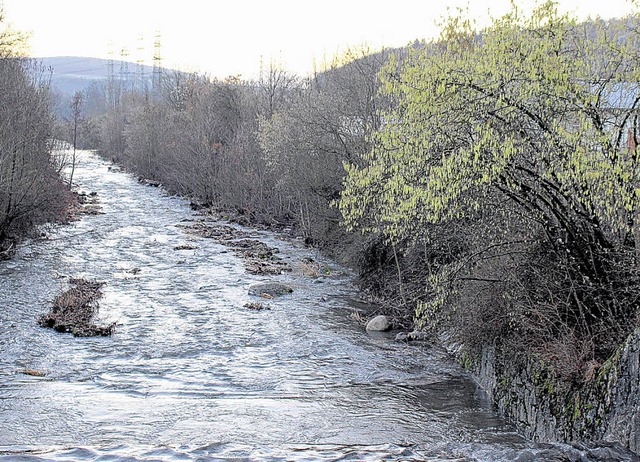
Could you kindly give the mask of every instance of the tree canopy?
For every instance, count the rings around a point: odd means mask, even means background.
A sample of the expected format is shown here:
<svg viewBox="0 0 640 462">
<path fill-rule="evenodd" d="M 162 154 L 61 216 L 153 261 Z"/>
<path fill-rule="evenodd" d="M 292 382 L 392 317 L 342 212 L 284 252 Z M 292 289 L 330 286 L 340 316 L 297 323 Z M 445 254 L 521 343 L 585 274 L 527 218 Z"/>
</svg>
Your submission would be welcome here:
<svg viewBox="0 0 640 462">
<path fill-rule="evenodd" d="M 530 17 L 521 17 L 516 9 L 479 33 L 457 17 L 449 23 L 438 43 L 411 52 L 405 60 L 392 60 L 383 72 L 383 92 L 397 103 L 384 116 L 385 125 L 375 138 L 375 145 L 364 168 L 351 166 L 341 206 L 348 224 L 384 230 L 390 237 L 412 231 L 416 223 L 439 223 L 477 209 L 486 190 L 499 189 L 540 219 L 571 231 L 573 216 L 605 222 L 612 231 L 629 231 L 638 202 L 637 156 L 627 148 L 626 137 L 630 128 L 635 135 L 638 100 L 638 68 L 633 44 L 637 44 L 636 31 L 621 24 L 622 31 L 581 27 L 573 19 L 558 13 L 555 4 L 548 2 L 537 8 Z M 614 101 L 621 91 L 626 93 L 624 101 Z"/>
</svg>

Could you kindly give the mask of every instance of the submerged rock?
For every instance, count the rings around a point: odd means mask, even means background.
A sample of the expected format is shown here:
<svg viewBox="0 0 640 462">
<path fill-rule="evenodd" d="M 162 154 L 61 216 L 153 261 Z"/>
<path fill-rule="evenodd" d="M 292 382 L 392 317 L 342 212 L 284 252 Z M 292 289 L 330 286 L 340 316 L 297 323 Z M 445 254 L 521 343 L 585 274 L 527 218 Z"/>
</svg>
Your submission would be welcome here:
<svg viewBox="0 0 640 462">
<path fill-rule="evenodd" d="M 412 341 L 421 342 L 429 341 L 431 339 L 429 335 L 425 332 L 417 330 L 410 332 L 401 332 L 396 335 L 395 341 L 400 342 L 408 342 Z"/>
<path fill-rule="evenodd" d="M 239 240 L 231 240 L 220 243 L 233 249 L 235 253 L 246 260 L 245 267 L 247 273 L 257 275 L 278 275 L 285 271 L 291 271 L 290 265 L 274 255 L 280 250 L 255 239 L 241 239 Z"/>
<path fill-rule="evenodd" d="M 387 316 L 383 315 L 378 315 L 369 321 L 366 326 L 366 331 L 380 332 L 387 331 L 391 329 L 391 323 Z"/>
<path fill-rule="evenodd" d="M 250 303 L 246 303 L 242 306 L 250 310 L 259 311 L 268 310 L 272 309 L 268 306 L 258 302 L 248 302 Z"/>
<path fill-rule="evenodd" d="M 242 258 L 246 261 L 245 266 L 247 273 L 257 275 L 278 275 L 292 270 L 290 265 L 276 256 L 280 249 L 269 246 L 259 240 L 247 238 L 250 234 L 227 225 L 221 225 L 209 224 L 203 221 L 199 221 L 186 225 L 177 225 L 187 232 L 202 237 L 215 239 L 221 244 L 230 248 L 234 253 Z M 176 250 L 183 250 L 189 248 L 184 245 L 173 248 Z"/>
<path fill-rule="evenodd" d="M 194 250 L 198 249 L 198 247 L 194 245 L 188 244 L 182 244 L 174 246 L 174 250 L 178 251 L 181 250 Z"/>
<path fill-rule="evenodd" d="M 285 295 L 293 292 L 292 288 L 284 284 L 278 283 L 258 283 L 250 286 L 248 290 L 248 295 L 261 296 L 268 296 L 264 298 L 270 298 Z"/>
<path fill-rule="evenodd" d="M 248 261 L 245 265 L 246 272 L 250 274 L 257 275 L 281 275 L 283 270 L 290 271 L 289 267 L 277 265 L 265 262 L 255 261 Z"/>
<path fill-rule="evenodd" d="M 176 226 L 184 229 L 187 233 L 201 237 L 214 239 L 221 242 L 233 239 L 239 239 L 247 237 L 247 233 L 227 225 L 219 225 L 203 222 L 205 221 L 199 221 L 188 224 L 180 224 Z"/>
</svg>

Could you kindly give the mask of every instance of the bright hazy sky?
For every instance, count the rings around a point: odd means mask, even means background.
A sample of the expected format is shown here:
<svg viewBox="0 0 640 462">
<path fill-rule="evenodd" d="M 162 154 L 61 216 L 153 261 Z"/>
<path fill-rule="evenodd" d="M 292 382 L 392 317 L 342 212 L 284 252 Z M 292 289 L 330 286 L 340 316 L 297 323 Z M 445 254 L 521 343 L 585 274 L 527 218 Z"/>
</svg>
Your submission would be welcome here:
<svg viewBox="0 0 640 462">
<path fill-rule="evenodd" d="M 129 50 L 129 62 L 143 59 L 150 65 L 152 60 L 154 36 L 157 30 L 161 35 L 163 65 L 190 71 L 206 72 L 217 77 L 240 74 L 246 78 L 255 77 L 259 71 L 261 56 L 267 62 L 272 59 L 291 71 L 303 75 L 311 73 L 314 64 L 350 46 L 368 44 L 371 48 L 403 46 L 417 38 L 431 38 L 437 35 L 436 21 L 445 15 L 448 7 L 464 6 L 468 4 L 473 16 L 483 25 L 490 15 L 499 16 L 509 9 L 510 0 L 471 1 L 467 0 L 322 0 L 316 1 L 288 0 L 1 0 L 8 21 L 16 28 L 30 33 L 31 54 L 36 57 L 77 55 L 108 58 L 110 50 L 118 60 L 123 47 Z M 561 10 L 574 12 L 581 18 L 600 16 L 606 18 L 625 15 L 630 8 L 628 0 L 559 0 Z M 521 6 L 532 3 L 520 0 Z"/>
</svg>

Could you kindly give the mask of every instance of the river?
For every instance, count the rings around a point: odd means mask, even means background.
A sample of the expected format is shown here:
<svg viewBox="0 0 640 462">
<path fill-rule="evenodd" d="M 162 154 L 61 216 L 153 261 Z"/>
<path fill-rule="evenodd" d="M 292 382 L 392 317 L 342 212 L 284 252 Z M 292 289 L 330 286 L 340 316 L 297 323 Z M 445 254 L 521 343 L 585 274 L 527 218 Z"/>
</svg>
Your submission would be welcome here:
<svg viewBox="0 0 640 462">
<path fill-rule="evenodd" d="M 247 275 L 242 259 L 215 240 L 186 234 L 182 225 L 200 219 L 186 201 L 141 184 L 127 174 L 110 170 L 108 163 L 89 152 L 82 152 L 75 174 L 80 190 L 97 192 L 104 214 L 86 217 L 21 247 L 14 259 L 0 263 L 0 461 L 115 461 L 312 460 L 556 461 L 637 460 L 611 447 L 580 449 L 566 445 L 541 445 L 523 439 L 495 413 L 466 372 L 449 360 L 439 348 L 396 343 L 391 336 L 367 334 L 352 318 L 358 296 L 349 272 L 296 241 L 265 232 L 246 230 L 255 238 L 281 250 L 278 255 L 294 269 L 280 276 Z M 112 337 L 78 338 L 39 327 L 35 320 L 49 309 L 52 299 L 68 286 L 69 277 L 84 277 L 106 282 L 100 302 L 100 322 L 118 324 Z M 251 284 L 274 280 L 292 286 L 294 293 L 268 301 L 269 310 L 249 310 L 243 305 L 256 299 L 246 293 Z M 303 258 L 311 258 L 329 267 L 331 274 L 313 278 L 299 268 Z M 26 369 L 44 372 L 43 378 L 20 373 Z M 186 243 L 192 248 L 175 250 Z"/>
</svg>

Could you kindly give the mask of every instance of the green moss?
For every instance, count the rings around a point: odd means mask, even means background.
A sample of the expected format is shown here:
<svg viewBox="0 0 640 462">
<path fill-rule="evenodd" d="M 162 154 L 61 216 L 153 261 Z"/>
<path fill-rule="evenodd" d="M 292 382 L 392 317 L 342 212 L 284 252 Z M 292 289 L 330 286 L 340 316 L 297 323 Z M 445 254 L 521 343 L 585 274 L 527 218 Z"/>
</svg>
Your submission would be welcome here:
<svg viewBox="0 0 640 462">
<path fill-rule="evenodd" d="M 582 413 L 579 405 L 576 405 L 574 408 L 572 418 L 573 422 L 575 423 L 582 417 Z"/>
<path fill-rule="evenodd" d="M 603 363 L 596 377 L 596 385 L 611 385 L 611 383 L 616 377 L 621 357 L 624 350 L 625 345 L 622 345 Z"/>
<path fill-rule="evenodd" d="M 459 357 L 459 361 L 462 366 L 467 370 L 473 370 L 477 368 L 478 364 L 478 358 L 474 356 L 473 356 L 466 352 L 462 352 Z"/>
<path fill-rule="evenodd" d="M 549 379 L 545 382 L 545 389 L 547 393 L 549 396 L 553 396 L 555 393 L 555 383 L 553 380 Z"/>
<path fill-rule="evenodd" d="M 536 369 L 534 372 L 533 377 L 534 385 L 536 385 L 536 386 L 540 383 L 541 377 L 542 374 L 541 374 L 540 370 Z"/>
</svg>

